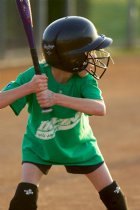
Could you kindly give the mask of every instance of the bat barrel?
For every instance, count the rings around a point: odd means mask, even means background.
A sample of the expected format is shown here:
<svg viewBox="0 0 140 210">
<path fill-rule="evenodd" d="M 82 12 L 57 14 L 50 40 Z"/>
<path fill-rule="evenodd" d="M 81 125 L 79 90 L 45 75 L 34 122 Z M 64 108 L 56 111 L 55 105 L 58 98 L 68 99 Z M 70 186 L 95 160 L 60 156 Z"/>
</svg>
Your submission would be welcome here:
<svg viewBox="0 0 140 210">
<path fill-rule="evenodd" d="M 33 30 L 32 15 L 31 11 L 30 2 L 29 0 L 16 0 L 16 2 L 19 13 L 20 16 L 25 30 L 27 37 L 30 48 L 35 48 L 35 43 L 33 35 Z"/>
</svg>

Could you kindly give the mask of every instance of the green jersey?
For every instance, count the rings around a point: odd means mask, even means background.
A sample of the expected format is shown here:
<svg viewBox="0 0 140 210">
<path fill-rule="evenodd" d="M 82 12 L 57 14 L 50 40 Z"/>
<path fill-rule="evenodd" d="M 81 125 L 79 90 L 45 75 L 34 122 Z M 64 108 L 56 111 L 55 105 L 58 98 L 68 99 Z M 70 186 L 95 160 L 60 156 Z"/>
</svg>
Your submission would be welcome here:
<svg viewBox="0 0 140 210">
<path fill-rule="evenodd" d="M 54 165 L 92 165 L 97 164 L 103 161 L 102 155 L 98 147 L 96 139 L 93 133 L 89 123 L 89 115 L 76 111 L 72 109 L 56 105 L 53 106 L 53 111 L 45 114 L 41 112 L 41 109 L 37 101 L 35 94 L 31 94 L 19 99 L 10 105 L 17 116 L 26 105 L 28 105 L 28 111 L 29 115 L 26 130 L 23 137 L 22 150 L 22 161 L 34 162 L 34 163 Z M 48 76 L 48 88 L 54 92 L 70 96 L 72 97 L 85 98 L 100 100 L 102 99 L 101 92 L 96 81 L 92 76 L 88 74 L 82 78 L 75 73 L 70 80 L 64 84 L 58 83 L 54 78 L 51 71 L 51 67 L 46 64 L 40 64 L 41 72 Z M 7 85 L 3 90 L 3 91 L 11 89 L 16 88 L 30 81 L 34 75 L 34 68 L 32 67 L 19 75 L 16 80 Z"/>
</svg>

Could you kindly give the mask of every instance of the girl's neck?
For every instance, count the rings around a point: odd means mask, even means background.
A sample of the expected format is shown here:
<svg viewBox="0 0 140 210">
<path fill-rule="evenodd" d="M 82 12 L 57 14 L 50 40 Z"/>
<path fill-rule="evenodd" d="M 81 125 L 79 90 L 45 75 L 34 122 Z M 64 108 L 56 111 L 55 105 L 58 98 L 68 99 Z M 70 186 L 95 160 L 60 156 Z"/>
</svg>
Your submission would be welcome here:
<svg viewBox="0 0 140 210">
<path fill-rule="evenodd" d="M 54 67 L 52 67 L 52 73 L 55 80 L 59 83 L 63 84 L 67 82 L 68 82 L 68 81 L 73 75 L 73 73 L 67 72 L 60 69 L 58 69 Z"/>
</svg>

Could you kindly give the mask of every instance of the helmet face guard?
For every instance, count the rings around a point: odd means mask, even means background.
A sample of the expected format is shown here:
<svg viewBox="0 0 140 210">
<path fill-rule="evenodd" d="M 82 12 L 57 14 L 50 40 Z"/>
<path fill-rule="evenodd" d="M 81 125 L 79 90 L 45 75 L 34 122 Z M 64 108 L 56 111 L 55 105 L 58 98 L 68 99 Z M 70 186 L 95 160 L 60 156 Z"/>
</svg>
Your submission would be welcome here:
<svg viewBox="0 0 140 210">
<path fill-rule="evenodd" d="M 48 26 L 45 30 L 43 36 L 42 45 L 43 53 L 47 63 L 59 69 L 69 72 L 75 73 L 80 71 L 85 70 L 90 74 L 97 79 L 101 78 L 105 72 L 109 64 L 110 54 L 102 50 L 107 47 L 112 43 L 112 39 L 107 37 L 104 35 L 98 35 L 97 31 L 93 23 L 87 19 L 82 17 L 76 16 L 68 16 L 70 17 L 61 18 L 55 21 Z M 103 72 L 98 75 L 98 69 L 103 70 Z M 96 56 L 95 54 L 96 51 Z"/>
<path fill-rule="evenodd" d="M 110 53 L 107 53 L 109 52 L 103 50 L 102 48 L 101 50 L 88 52 L 87 60 L 87 64 L 88 63 L 86 68 L 85 69 L 88 73 L 92 75 L 94 78 L 98 80 L 102 78 L 102 77 L 106 71 L 108 67 L 110 60 Z"/>
</svg>

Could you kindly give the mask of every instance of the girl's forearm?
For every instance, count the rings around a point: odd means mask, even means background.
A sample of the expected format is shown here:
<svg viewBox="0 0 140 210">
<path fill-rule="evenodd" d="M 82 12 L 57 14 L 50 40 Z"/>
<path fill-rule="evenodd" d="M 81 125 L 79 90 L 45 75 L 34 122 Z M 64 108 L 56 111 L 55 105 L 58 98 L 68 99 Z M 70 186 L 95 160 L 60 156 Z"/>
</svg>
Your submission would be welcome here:
<svg viewBox="0 0 140 210">
<path fill-rule="evenodd" d="M 14 89 L 5 91 L 4 92 L 0 92 L 0 109 L 1 109 L 9 105 L 20 98 L 25 97 L 23 96 L 27 95 L 31 93 L 31 87 L 30 83 L 26 83 L 26 84 Z"/>
<path fill-rule="evenodd" d="M 20 86 L 20 87 L 7 91 L 3 92 L 0 92 L 0 109 L 3 108 L 12 103 L 20 98 L 21 98 L 32 93 L 35 93 L 43 91 L 47 89 L 47 77 L 44 75 L 34 75 L 32 79 L 32 80 L 25 84 Z"/>
<path fill-rule="evenodd" d="M 62 106 L 70 108 L 78 111 L 83 112 L 88 114 L 101 116 L 105 115 L 106 111 L 106 108 L 103 100 L 97 100 L 81 98 L 70 97 L 62 94 L 55 94 L 55 98 L 56 104 Z"/>
</svg>

